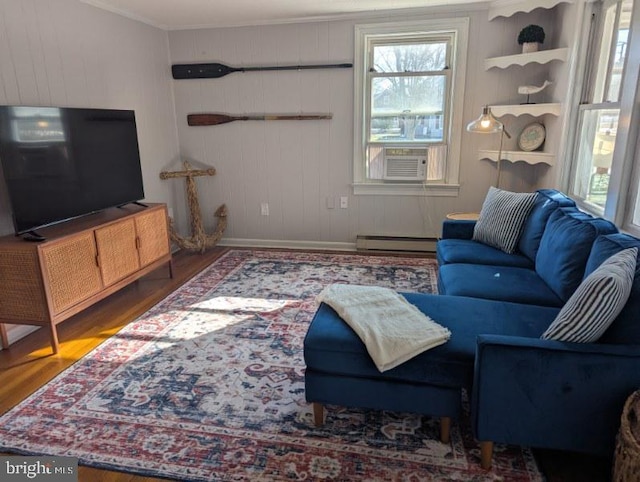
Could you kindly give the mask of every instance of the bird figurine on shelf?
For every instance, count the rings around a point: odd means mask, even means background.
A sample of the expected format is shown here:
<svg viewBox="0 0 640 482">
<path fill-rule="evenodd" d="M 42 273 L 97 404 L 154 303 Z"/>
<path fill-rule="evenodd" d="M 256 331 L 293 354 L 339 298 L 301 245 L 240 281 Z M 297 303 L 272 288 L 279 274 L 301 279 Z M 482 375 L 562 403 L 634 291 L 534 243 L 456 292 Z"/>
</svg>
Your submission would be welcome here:
<svg viewBox="0 0 640 482">
<path fill-rule="evenodd" d="M 524 104 L 528 104 L 532 103 L 529 100 L 531 94 L 535 94 L 542 91 L 547 87 L 553 83 L 551 81 L 545 80 L 544 84 L 540 86 L 528 85 L 518 87 L 518 94 L 527 95 L 527 98 Z"/>
</svg>

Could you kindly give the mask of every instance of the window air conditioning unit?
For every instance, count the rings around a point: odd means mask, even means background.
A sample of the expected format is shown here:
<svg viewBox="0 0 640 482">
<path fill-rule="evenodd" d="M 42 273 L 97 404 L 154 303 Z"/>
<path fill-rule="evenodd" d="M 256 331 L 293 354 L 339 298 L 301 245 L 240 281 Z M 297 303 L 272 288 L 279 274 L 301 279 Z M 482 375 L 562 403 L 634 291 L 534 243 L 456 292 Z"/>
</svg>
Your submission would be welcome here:
<svg viewBox="0 0 640 482">
<path fill-rule="evenodd" d="M 383 179 L 388 180 L 406 181 L 425 180 L 427 175 L 427 167 L 428 157 L 426 148 L 388 147 L 384 149 L 384 170 Z"/>
</svg>

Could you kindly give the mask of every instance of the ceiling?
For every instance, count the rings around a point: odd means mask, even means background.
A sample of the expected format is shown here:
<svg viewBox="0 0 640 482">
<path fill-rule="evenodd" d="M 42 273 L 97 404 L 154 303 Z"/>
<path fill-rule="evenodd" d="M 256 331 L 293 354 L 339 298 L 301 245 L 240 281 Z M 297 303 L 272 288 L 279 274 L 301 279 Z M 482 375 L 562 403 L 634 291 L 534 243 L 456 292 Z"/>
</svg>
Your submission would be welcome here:
<svg viewBox="0 0 640 482">
<path fill-rule="evenodd" d="M 373 12 L 468 3 L 478 3 L 485 0 L 79 0 L 85 3 L 158 27 L 169 30 L 215 27 L 274 24 L 326 19 L 364 12 Z"/>
</svg>

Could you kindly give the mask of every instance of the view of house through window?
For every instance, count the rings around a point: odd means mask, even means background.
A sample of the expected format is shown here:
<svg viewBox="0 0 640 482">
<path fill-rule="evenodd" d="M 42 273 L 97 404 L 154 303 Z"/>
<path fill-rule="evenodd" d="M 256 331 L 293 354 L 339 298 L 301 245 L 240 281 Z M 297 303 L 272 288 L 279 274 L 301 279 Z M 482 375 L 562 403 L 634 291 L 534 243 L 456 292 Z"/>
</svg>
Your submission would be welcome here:
<svg viewBox="0 0 640 482">
<path fill-rule="evenodd" d="M 371 116 L 369 141 L 413 141 L 417 139 L 426 139 L 432 141 L 442 141 L 444 99 L 447 79 L 443 72 L 446 68 L 447 42 L 432 43 L 414 44 L 373 45 L 373 66 L 370 70 L 371 78 Z"/>
<path fill-rule="evenodd" d="M 446 132 L 445 114 L 449 80 L 448 58 L 450 39 L 431 38 L 427 36 L 420 39 L 372 39 L 370 48 L 368 129 L 367 150 L 367 177 L 371 179 L 384 179 L 390 173 L 385 167 L 385 159 L 403 157 L 407 159 L 427 158 L 426 180 L 442 180 L 444 156 L 429 156 L 428 146 L 444 145 Z M 406 169 L 412 168 L 407 164 Z"/>
<path fill-rule="evenodd" d="M 597 210 L 604 210 L 606 203 L 620 111 L 621 86 L 627 59 L 630 22 L 633 5 L 633 0 L 606 1 L 602 3 L 597 22 L 592 33 L 592 48 L 590 55 L 589 77 L 583 95 L 583 100 L 579 108 L 579 121 L 577 143 L 577 161 L 574 167 L 572 194 L 591 205 Z"/>
<path fill-rule="evenodd" d="M 456 59 L 463 59 L 466 53 L 468 19 L 426 19 L 420 22 L 404 22 L 356 26 L 356 71 L 357 133 L 354 161 L 355 182 L 379 184 L 410 184 L 457 185 L 459 164 L 459 143 L 451 141 L 460 135 L 461 109 L 455 108 L 454 97 L 463 94 L 464 66 L 457 65 Z"/>
</svg>

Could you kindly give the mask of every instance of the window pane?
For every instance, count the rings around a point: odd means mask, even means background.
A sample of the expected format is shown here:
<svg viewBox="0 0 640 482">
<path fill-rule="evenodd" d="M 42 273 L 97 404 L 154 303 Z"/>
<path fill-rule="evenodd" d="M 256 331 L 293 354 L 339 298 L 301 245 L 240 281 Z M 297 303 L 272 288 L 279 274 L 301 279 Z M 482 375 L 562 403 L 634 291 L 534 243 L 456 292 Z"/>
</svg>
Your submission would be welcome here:
<svg viewBox="0 0 640 482">
<path fill-rule="evenodd" d="M 611 66 L 610 81 L 606 101 L 615 102 L 619 100 L 622 75 L 624 71 L 624 65 L 627 54 L 627 47 L 630 23 L 633 4 L 633 0 L 624 0 L 621 5 L 621 9 L 615 34 L 614 41 L 612 65 Z"/>
<path fill-rule="evenodd" d="M 398 76 L 396 77 L 380 77 L 372 79 L 371 110 L 371 119 L 369 137 L 369 141 L 373 142 L 382 141 L 405 141 L 424 140 L 433 142 L 444 140 L 443 130 L 446 76 Z"/>
<path fill-rule="evenodd" d="M 427 191 L 417 189 L 423 184 L 438 185 L 438 189 L 428 189 L 438 195 L 458 188 L 460 155 L 461 109 L 452 110 L 455 98 L 463 98 L 465 63 L 456 66 L 456 59 L 466 59 L 469 20 L 465 18 L 444 19 L 439 16 L 433 19 L 423 18 L 407 21 L 356 26 L 355 88 L 354 189 L 356 193 L 406 193 L 412 195 L 426 195 Z M 448 144 L 455 140 L 455 145 Z"/>
<path fill-rule="evenodd" d="M 610 102 L 618 102 L 621 84 L 627 52 L 627 45 L 631 15 L 633 7 L 633 0 L 624 0 L 610 6 L 604 13 L 604 19 L 600 47 L 600 51 L 596 68 L 596 73 L 593 97 L 593 103 Z"/>
<path fill-rule="evenodd" d="M 618 6 L 613 4 L 601 14 L 604 15 L 602 27 L 602 32 L 599 44 L 599 54 L 597 62 L 594 66 L 596 76 L 595 81 L 592 103 L 599 103 L 603 102 L 606 96 L 606 91 L 609 80 L 609 60 L 611 53 L 611 43 L 615 33 L 615 27 L 614 23 Z"/>
<path fill-rule="evenodd" d="M 586 110 L 582 112 L 580 139 L 576 177 L 574 181 L 574 193 L 584 200 L 604 208 L 608 189 L 611 164 L 615 143 L 619 113 L 618 109 L 603 109 L 599 110 Z"/>
<path fill-rule="evenodd" d="M 611 102 L 615 102 L 619 100 L 622 75 L 624 71 L 624 62 L 626 58 L 627 42 L 629 32 L 628 27 L 624 29 L 620 29 L 617 33 L 617 38 L 615 46 L 613 63 L 612 68 L 610 83 L 606 100 Z"/>
<path fill-rule="evenodd" d="M 446 64 L 447 42 L 439 43 L 398 44 L 394 45 L 375 45 L 373 49 L 373 67 L 376 72 L 416 72 L 439 71 L 446 68 Z"/>
</svg>

